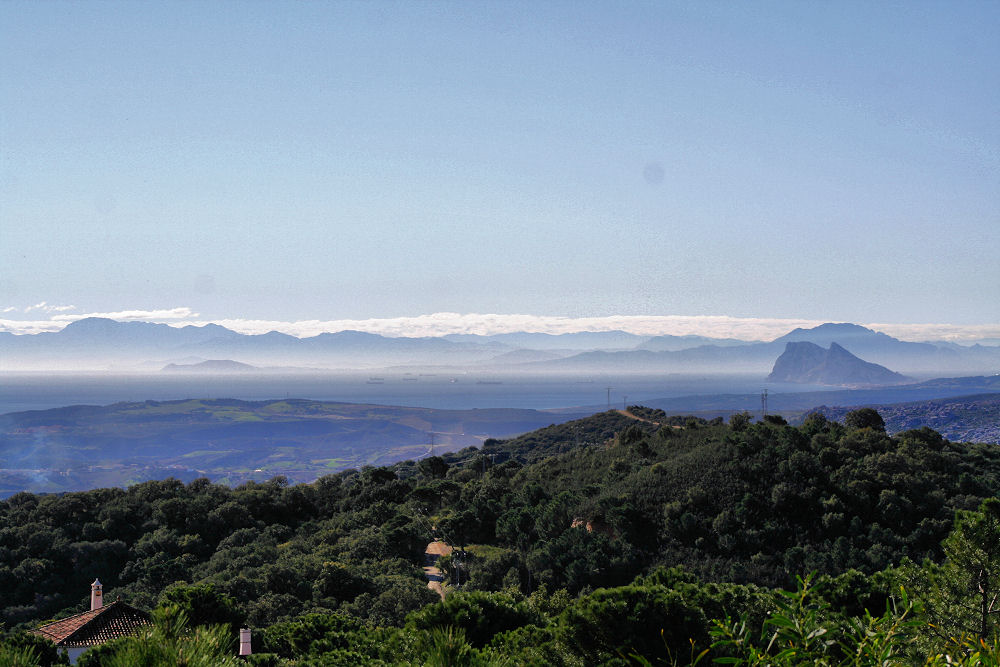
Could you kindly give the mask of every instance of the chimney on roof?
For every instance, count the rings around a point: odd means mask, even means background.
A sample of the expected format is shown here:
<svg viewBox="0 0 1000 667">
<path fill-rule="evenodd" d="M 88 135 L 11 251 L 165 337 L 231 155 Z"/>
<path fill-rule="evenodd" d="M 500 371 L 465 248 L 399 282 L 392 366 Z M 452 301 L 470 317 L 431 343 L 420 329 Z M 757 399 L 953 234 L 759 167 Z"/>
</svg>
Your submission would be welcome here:
<svg viewBox="0 0 1000 667">
<path fill-rule="evenodd" d="M 239 632 L 240 645 L 239 646 L 239 655 L 244 656 L 252 654 L 251 643 L 251 629 L 242 628 Z"/>
<path fill-rule="evenodd" d="M 99 579 L 95 579 L 91 587 L 92 588 L 91 595 L 91 611 L 103 607 L 102 585 Z"/>
</svg>

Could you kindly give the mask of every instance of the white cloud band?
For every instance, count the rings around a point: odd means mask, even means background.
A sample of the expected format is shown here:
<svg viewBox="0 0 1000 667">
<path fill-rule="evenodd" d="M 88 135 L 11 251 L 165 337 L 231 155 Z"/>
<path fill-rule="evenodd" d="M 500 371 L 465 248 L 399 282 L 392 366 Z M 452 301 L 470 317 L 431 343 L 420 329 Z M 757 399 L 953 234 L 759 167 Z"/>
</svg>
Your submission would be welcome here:
<svg viewBox="0 0 1000 667">
<path fill-rule="evenodd" d="M 573 332 L 621 330 L 641 335 L 697 335 L 748 340 L 770 340 L 797 327 L 809 328 L 822 324 L 823 320 L 783 318 L 742 318 L 726 316 L 644 316 L 568 317 L 516 314 L 438 313 L 409 317 L 324 320 L 200 319 L 199 314 L 186 307 L 156 310 L 126 310 L 111 312 L 77 314 L 59 313 L 45 320 L 0 319 L 0 331 L 22 334 L 61 330 L 67 323 L 87 317 L 104 317 L 121 321 L 141 321 L 167 323 L 173 326 L 202 325 L 211 322 L 244 334 L 255 334 L 277 331 L 301 337 L 345 330 L 357 330 L 397 337 L 437 336 L 455 333 L 465 333 L 486 335 L 521 331 L 557 334 Z M 1000 324 L 957 325 L 936 323 L 925 324 L 874 323 L 865 326 L 905 340 L 946 340 L 965 342 L 988 338 L 1000 338 Z"/>
<path fill-rule="evenodd" d="M 71 311 L 76 309 L 76 307 L 72 305 L 49 305 L 45 300 L 36 304 L 24 308 L 22 312 L 27 313 L 38 310 L 46 313 Z M 12 312 L 18 310 L 14 307 L 8 307 L 1 312 Z"/>
<path fill-rule="evenodd" d="M 197 318 L 199 314 L 186 307 L 155 310 L 127 310 L 111 312 L 64 315 L 56 315 L 51 318 L 53 321 L 65 323 L 86 318 L 104 318 L 122 321 L 172 322 Z"/>
</svg>

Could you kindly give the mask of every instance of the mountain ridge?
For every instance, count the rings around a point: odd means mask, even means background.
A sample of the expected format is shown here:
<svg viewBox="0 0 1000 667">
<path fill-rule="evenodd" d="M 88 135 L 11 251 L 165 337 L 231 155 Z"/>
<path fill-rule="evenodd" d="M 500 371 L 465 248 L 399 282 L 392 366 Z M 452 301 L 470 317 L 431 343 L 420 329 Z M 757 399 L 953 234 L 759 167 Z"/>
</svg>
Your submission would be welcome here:
<svg viewBox="0 0 1000 667">
<path fill-rule="evenodd" d="M 207 360 L 190 364 L 183 364 L 171 363 L 163 367 L 162 371 L 173 372 L 217 373 L 225 373 L 254 372 L 263 370 L 259 367 L 227 359 Z"/>
<path fill-rule="evenodd" d="M 849 352 L 836 342 L 831 342 L 828 350 L 810 341 L 788 341 L 785 350 L 777 359 L 771 372 L 767 379 L 773 382 L 782 382 L 850 386 L 875 386 L 906 383 L 910 379 L 883 366 L 865 361 Z"/>
<path fill-rule="evenodd" d="M 326 332 L 301 338 L 275 331 L 262 334 L 242 334 L 215 324 L 178 327 L 162 324 L 85 317 L 56 332 L 0 336 L 0 370 L 36 370 L 138 368 L 150 365 L 150 360 L 192 356 L 204 358 L 240 358 L 253 365 L 359 370 L 401 366 L 466 367 L 496 364 L 511 372 L 755 372 L 768 373 L 787 342 L 811 342 L 825 346 L 835 342 L 857 357 L 910 374 L 980 374 L 1000 371 L 1000 347 L 978 345 L 969 347 L 903 341 L 865 327 L 847 323 L 826 323 L 810 329 L 797 329 L 768 342 L 686 336 L 640 336 L 621 331 L 554 334 L 519 332 L 492 335 L 456 334 L 433 337 L 392 337 L 352 330 Z M 554 353 L 550 355 L 505 355 L 518 349 Z"/>
<path fill-rule="evenodd" d="M 949 346 L 906 342 L 858 325 L 829 323 L 810 329 L 796 329 L 769 342 L 753 342 L 742 345 L 703 345 L 677 350 L 590 351 L 557 360 L 532 364 L 536 370 L 590 371 L 601 369 L 618 370 L 641 367 L 651 371 L 667 372 L 707 370 L 718 372 L 754 371 L 768 373 L 788 342 L 836 343 L 852 354 L 881 365 L 894 367 L 906 373 L 934 373 L 953 374 L 995 372 L 1000 370 L 1000 347 L 978 346 L 957 349 Z"/>
</svg>

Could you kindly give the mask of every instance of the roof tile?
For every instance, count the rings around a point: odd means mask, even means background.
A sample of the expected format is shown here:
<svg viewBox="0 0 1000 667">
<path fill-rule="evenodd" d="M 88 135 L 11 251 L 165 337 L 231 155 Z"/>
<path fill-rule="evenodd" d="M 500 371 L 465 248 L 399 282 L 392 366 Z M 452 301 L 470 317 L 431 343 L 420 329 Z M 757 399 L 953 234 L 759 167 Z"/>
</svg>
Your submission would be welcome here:
<svg viewBox="0 0 1000 667">
<path fill-rule="evenodd" d="M 148 613 L 130 606 L 119 600 L 109 605 L 82 613 L 41 626 L 32 632 L 53 641 L 59 647 L 76 647 L 100 645 L 110 640 L 133 634 L 142 627 L 150 624 L 150 617 Z"/>
</svg>

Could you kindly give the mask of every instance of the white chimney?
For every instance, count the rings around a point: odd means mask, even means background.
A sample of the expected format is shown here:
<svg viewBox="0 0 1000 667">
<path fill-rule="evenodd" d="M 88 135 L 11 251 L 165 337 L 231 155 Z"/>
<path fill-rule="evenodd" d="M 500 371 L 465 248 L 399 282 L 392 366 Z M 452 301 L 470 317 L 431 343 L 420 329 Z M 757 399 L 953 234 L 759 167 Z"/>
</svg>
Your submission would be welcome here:
<svg viewBox="0 0 1000 667">
<path fill-rule="evenodd" d="M 251 645 L 251 630 L 244 628 L 239 631 L 240 644 L 239 655 L 243 656 L 252 654 Z"/>
<path fill-rule="evenodd" d="M 103 607 L 102 587 L 102 583 L 96 578 L 92 585 L 91 600 L 91 611 Z"/>
</svg>

